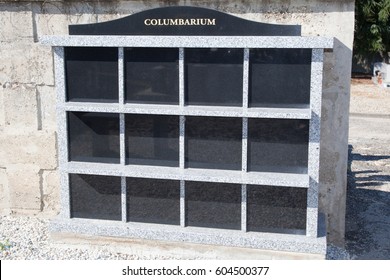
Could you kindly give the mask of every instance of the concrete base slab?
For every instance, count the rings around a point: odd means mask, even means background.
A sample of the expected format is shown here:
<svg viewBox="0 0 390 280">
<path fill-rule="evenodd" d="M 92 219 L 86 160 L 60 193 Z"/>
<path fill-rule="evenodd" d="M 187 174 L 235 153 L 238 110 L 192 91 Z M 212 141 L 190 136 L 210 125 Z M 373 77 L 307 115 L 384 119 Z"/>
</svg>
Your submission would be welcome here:
<svg viewBox="0 0 390 280">
<path fill-rule="evenodd" d="M 210 245 L 176 242 L 159 241 L 127 238 L 94 236 L 90 235 L 69 233 L 51 232 L 51 238 L 55 246 L 64 247 L 68 248 L 73 247 L 81 249 L 89 249 L 93 248 L 100 249 L 105 249 L 115 253 L 130 254 L 135 255 L 141 259 L 185 259 L 189 260 L 196 259 L 207 259 L 222 260 L 224 259 L 255 260 L 324 260 L 326 256 L 322 254 L 297 253 L 280 251 L 253 249 L 223 246 Z"/>
</svg>

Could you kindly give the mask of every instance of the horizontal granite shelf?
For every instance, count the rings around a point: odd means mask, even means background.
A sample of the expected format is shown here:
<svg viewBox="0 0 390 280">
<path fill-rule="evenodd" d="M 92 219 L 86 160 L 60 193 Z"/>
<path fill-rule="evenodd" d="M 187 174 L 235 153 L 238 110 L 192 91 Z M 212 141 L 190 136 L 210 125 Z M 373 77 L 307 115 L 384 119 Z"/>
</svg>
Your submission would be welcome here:
<svg viewBox="0 0 390 280">
<path fill-rule="evenodd" d="M 178 105 L 174 105 L 128 104 L 122 105 L 110 103 L 105 103 L 67 102 L 64 106 L 65 111 L 88 112 L 101 112 L 114 113 L 137 114 L 170 115 L 198 116 L 225 117 L 237 117 L 260 118 L 302 119 L 311 119 L 311 110 L 308 108 L 267 108 L 263 107 L 255 108 L 230 107 L 220 106 L 186 106 L 182 107 Z"/>
<path fill-rule="evenodd" d="M 280 173 L 274 172 L 246 172 L 231 170 L 205 169 L 170 167 L 132 165 L 110 164 L 104 163 L 69 162 L 63 165 L 62 171 L 69 173 L 112 176 L 132 177 L 139 178 L 162 179 L 193 181 L 223 183 L 244 184 L 263 185 L 283 187 L 288 187 L 309 188 L 309 175 L 305 174 Z"/>
<path fill-rule="evenodd" d="M 243 232 L 239 230 L 214 229 L 208 228 L 186 227 L 167 225 L 135 223 L 131 222 L 110 221 L 74 218 L 70 219 L 64 219 L 58 218 L 52 221 L 50 225 L 50 230 L 54 232 L 70 232 L 82 234 L 101 236 L 110 236 L 128 238 L 138 238 L 143 239 L 147 236 L 148 239 L 164 241 L 174 241 L 227 246 L 254 248 L 268 250 L 289 251 L 318 254 L 326 254 L 326 236 L 324 224 L 324 218 L 322 215 L 319 224 L 319 233 L 318 237 L 309 237 L 304 235 L 252 232 Z"/>
<path fill-rule="evenodd" d="M 69 46 L 88 47 L 86 46 L 107 47 L 165 47 L 170 48 L 175 47 L 194 48 L 192 47 L 201 48 L 304 48 L 311 49 L 316 48 L 329 49 L 333 48 L 334 39 L 329 37 L 311 37 L 289 36 L 216 36 L 217 37 L 209 36 L 80 36 L 72 35 L 70 36 L 43 36 L 39 38 L 40 43 L 45 45 L 66 47 Z"/>
</svg>

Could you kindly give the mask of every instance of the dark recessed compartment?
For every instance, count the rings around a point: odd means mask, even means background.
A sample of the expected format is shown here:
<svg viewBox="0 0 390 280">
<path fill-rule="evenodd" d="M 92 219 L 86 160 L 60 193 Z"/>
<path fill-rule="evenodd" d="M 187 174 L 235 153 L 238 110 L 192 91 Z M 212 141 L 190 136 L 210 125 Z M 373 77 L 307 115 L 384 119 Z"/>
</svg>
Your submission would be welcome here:
<svg viewBox="0 0 390 280">
<path fill-rule="evenodd" d="M 165 224 L 180 225 L 180 183 L 179 181 L 136 178 L 126 178 L 127 186 L 127 213 L 128 221 L 136 222 L 151 223 Z"/>
<path fill-rule="evenodd" d="M 86 102 L 118 102 L 118 48 L 86 47 L 66 47 L 65 51 L 66 83 L 67 101 Z"/>
<path fill-rule="evenodd" d="M 131 103 L 173 104 L 179 104 L 179 67 L 178 63 L 179 55 L 179 50 L 176 48 L 125 48 L 125 101 Z"/>
<path fill-rule="evenodd" d="M 179 116 L 151 115 L 129 115 L 131 114 L 125 116 L 126 128 L 125 134 L 126 136 L 126 160 L 127 164 L 146 165 L 171 166 L 174 167 L 179 165 Z"/>
<path fill-rule="evenodd" d="M 247 202 L 247 213 L 248 231 L 269 232 L 300 234 L 305 234 L 306 224 L 307 189 L 299 188 L 286 187 L 264 186 L 248 185 Z"/>
<path fill-rule="evenodd" d="M 249 119 L 248 128 L 248 167 L 249 171 L 271 172 L 294 173 L 306 174 L 308 170 L 308 151 L 309 129 L 309 120 L 266 119 Z"/>
<path fill-rule="evenodd" d="M 239 230 L 241 227 L 241 186 L 235 184 L 213 183 L 197 182 L 187 181 L 185 186 L 186 206 L 186 225 L 190 226 L 214 228 L 233 229 Z"/>
<path fill-rule="evenodd" d="M 242 149 L 242 118 L 201 117 L 186 117 L 185 142 L 186 140 L 185 147 L 186 167 L 191 168 L 207 168 L 216 169 L 241 170 L 241 161 L 242 157 L 241 153 Z"/>
<path fill-rule="evenodd" d="M 186 86 L 185 90 L 186 100 L 186 104 L 191 105 L 235 106 L 242 106 L 243 78 L 243 49 L 185 49 L 185 80 Z"/>
<path fill-rule="evenodd" d="M 71 218 L 101 219 L 108 220 L 114 220 L 121 221 L 121 177 L 101 176 L 91 175 L 71 174 L 69 175 L 70 185 Z"/>
<path fill-rule="evenodd" d="M 72 161 L 93 162 L 112 163 L 120 163 L 119 132 L 119 114 L 86 112 L 68 112 L 69 148 L 69 160 Z"/>
<path fill-rule="evenodd" d="M 270 107 L 309 108 L 310 98 L 311 64 L 311 49 L 254 49 L 250 51 L 249 93 L 249 107 Z"/>
</svg>

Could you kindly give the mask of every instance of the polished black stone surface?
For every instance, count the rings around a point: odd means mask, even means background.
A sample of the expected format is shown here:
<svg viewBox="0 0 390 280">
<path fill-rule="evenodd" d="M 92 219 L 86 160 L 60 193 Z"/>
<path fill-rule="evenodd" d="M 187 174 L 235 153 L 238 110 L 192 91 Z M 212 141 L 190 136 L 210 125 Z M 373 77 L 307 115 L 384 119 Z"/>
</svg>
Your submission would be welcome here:
<svg viewBox="0 0 390 280">
<path fill-rule="evenodd" d="M 121 178 L 119 177 L 101 176 L 91 175 L 69 174 L 70 186 L 71 217 L 74 218 L 100 219 L 107 220 L 121 220 Z"/>
<path fill-rule="evenodd" d="M 279 107 L 302 108 L 308 108 L 310 101 L 311 54 L 311 49 L 254 49 L 250 51 L 249 94 L 249 107 Z"/>
<path fill-rule="evenodd" d="M 191 168 L 205 168 L 218 169 L 241 170 L 242 154 L 241 156 L 242 146 L 242 118 L 236 118 L 204 117 L 186 117 L 185 141 L 185 151 L 186 167 Z"/>
<path fill-rule="evenodd" d="M 179 64 L 178 66 L 179 53 L 178 49 L 164 48 L 125 48 L 125 101 L 135 103 L 173 104 L 179 104 Z"/>
<path fill-rule="evenodd" d="M 85 112 L 68 112 L 69 161 L 113 163 L 120 163 L 119 132 L 119 114 Z"/>
<path fill-rule="evenodd" d="M 274 172 L 297 173 L 306 174 L 308 169 L 308 152 L 309 130 L 309 120 L 270 119 L 249 119 L 248 126 L 248 171 Z"/>
<path fill-rule="evenodd" d="M 98 102 L 118 102 L 118 49 L 116 48 L 88 47 L 65 47 L 65 64 L 66 86 L 67 101 Z"/>
<path fill-rule="evenodd" d="M 167 224 L 180 225 L 180 181 L 164 180 L 137 178 L 126 178 L 127 186 L 127 213 L 128 221 L 137 222 L 152 223 Z"/>
<path fill-rule="evenodd" d="M 301 27 L 297 25 L 281 25 L 261 23 L 247 20 L 214 10 L 199 7 L 177 6 L 172 6 L 146 10 L 123 18 L 111 21 L 91 24 L 75 25 L 69 25 L 69 35 L 155 35 L 159 36 L 164 35 L 181 35 L 224 36 L 299 36 L 301 33 Z M 215 25 L 203 25 L 204 21 L 199 24 L 192 24 L 191 19 L 215 19 Z M 178 20 L 189 20 L 190 25 L 185 24 L 166 25 L 167 19 Z M 150 24 L 150 21 L 145 24 L 146 19 L 152 19 L 156 20 L 160 19 L 160 24 L 157 20 L 156 25 Z"/>
<path fill-rule="evenodd" d="M 247 185 L 247 213 L 248 231 L 271 232 L 301 234 L 305 234 L 306 226 L 307 189 L 301 188 L 266 186 Z"/>
<path fill-rule="evenodd" d="M 129 114 L 125 116 L 126 130 L 125 129 L 126 144 L 126 158 L 127 164 L 153 165 L 166 166 L 179 166 L 179 116 L 151 115 L 137 115 Z"/>
<path fill-rule="evenodd" d="M 243 78 L 243 49 L 185 49 L 185 87 L 186 104 L 191 105 L 201 105 L 242 106 Z"/>
<path fill-rule="evenodd" d="M 186 225 L 190 226 L 214 228 L 235 229 L 239 230 L 241 227 L 241 186 L 234 184 L 212 183 L 186 181 L 185 185 L 186 199 Z"/>
</svg>

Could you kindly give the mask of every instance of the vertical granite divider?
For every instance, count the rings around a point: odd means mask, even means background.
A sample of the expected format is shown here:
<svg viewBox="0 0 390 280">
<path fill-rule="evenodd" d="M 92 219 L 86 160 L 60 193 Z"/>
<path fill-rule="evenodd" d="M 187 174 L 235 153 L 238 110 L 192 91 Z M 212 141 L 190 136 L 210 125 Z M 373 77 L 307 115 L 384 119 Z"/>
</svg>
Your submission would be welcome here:
<svg viewBox="0 0 390 280">
<path fill-rule="evenodd" d="M 241 231 L 246 232 L 247 230 L 247 185 L 245 184 L 244 183 L 241 187 Z"/>
<path fill-rule="evenodd" d="M 185 205 L 185 182 L 186 181 L 182 180 L 180 182 L 180 225 L 181 227 L 185 227 L 186 225 L 186 220 Z"/>
<path fill-rule="evenodd" d="M 126 177 L 121 177 L 121 206 L 122 218 L 122 222 L 127 222 L 127 190 Z"/>
<path fill-rule="evenodd" d="M 243 62 L 243 104 L 242 106 L 244 111 L 246 111 L 248 107 L 249 103 L 248 97 L 249 89 L 249 49 L 245 47 L 244 51 Z M 247 172 L 248 142 L 247 143 L 248 130 L 248 118 L 244 117 L 242 120 L 242 172 L 245 173 Z M 241 188 L 241 230 L 246 233 L 247 230 L 247 185 L 243 184 Z"/>
<path fill-rule="evenodd" d="M 119 46 L 118 51 L 118 102 L 119 112 L 123 111 L 125 100 L 125 89 L 124 66 L 124 48 Z M 125 114 L 120 112 L 119 117 L 120 124 L 119 125 L 120 132 L 120 163 L 122 166 L 126 165 L 126 155 L 125 148 L 126 150 L 125 141 Z M 127 188 L 126 177 L 121 176 L 121 202 L 122 222 L 127 222 Z"/>
<path fill-rule="evenodd" d="M 322 91 L 323 57 L 324 53 L 324 49 L 313 49 L 312 51 L 311 73 L 310 96 L 311 117 L 310 122 L 309 142 L 308 153 L 308 165 L 309 185 L 307 199 L 307 212 L 306 235 L 312 237 L 318 237 L 318 223 L 319 179 L 319 168 L 320 146 L 320 138 Z"/>
<path fill-rule="evenodd" d="M 62 168 L 68 162 L 68 140 L 67 113 L 64 108 L 66 101 L 65 70 L 65 51 L 64 47 L 53 47 L 54 58 L 55 80 L 57 100 L 56 108 L 57 117 L 58 149 L 60 180 L 60 216 L 63 218 L 71 218 L 70 201 L 69 174 Z"/>
<path fill-rule="evenodd" d="M 179 107 L 182 108 L 185 106 L 185 77 L 184 52 L 185 52 L 184 48 L 179 48 Z M 179 165 L 180 169 L 185 169 L 185 116 L 180 115 L 179 122 Z M 185 181 L 181 179 L 180 184 L 180 223 L 181 227 L 185 227 L 185 215 L 186 217 L 185 210 L 186 207 L 185 202 Z"/>
</svg>

